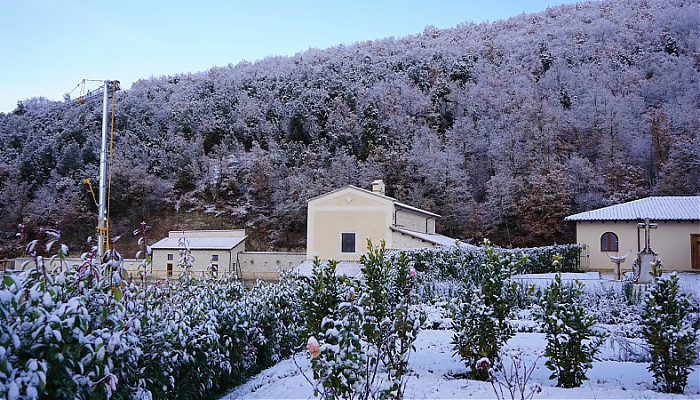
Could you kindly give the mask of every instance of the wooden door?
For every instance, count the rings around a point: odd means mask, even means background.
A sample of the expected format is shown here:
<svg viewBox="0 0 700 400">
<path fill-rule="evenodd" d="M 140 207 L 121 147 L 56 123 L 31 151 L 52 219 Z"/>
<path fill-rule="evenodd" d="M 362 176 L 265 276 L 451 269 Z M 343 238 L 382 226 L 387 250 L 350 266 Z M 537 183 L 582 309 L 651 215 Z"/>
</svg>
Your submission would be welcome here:
<svg viewBox="0 0 700 400">
<path fill-rule="evenodd" d="M 700 269 L 700 234 L 691 234 L 691 265 L 692 269 Z"/>
</svg>

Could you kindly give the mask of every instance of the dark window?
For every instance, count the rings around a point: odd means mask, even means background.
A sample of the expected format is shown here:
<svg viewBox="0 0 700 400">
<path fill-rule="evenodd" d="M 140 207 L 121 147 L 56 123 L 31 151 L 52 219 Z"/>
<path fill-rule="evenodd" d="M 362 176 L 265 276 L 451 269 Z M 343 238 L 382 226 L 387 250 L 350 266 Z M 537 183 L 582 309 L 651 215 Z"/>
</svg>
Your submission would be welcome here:
<svg viewBox="0 0 700 400">
<path fill-rule="evenodd" d="M 610 252 L 618 252 L 618 238 L 616 234 L 611 232 L 607 232 L 602 235 L 601 240 L 601 251 Z"/>
<path fill-rule="evenodd" d="M 168 263 L 167 266 L 167 277 L 172 277 L 173 271 L 173 265 L 172 263 Z"/>
<path fill-rule="evenodd" d="M 212 261 L 217 261 L 219 260 L 219 256 L 215 254 L 213 255 L 212 256 Z"/>
<path fill-rule="evenodd" d="M 170 261 L 174 260 L 173 259 L 173 254 L 168 254 L 167 256 L 167 260 Z"/>
<path fill-rule="evenodd" d="M 355 243 L 355 233 L 342 233 L 341 236 L 341 252 L 346 253 L 354 253 L 356 248 Z"/>
</svg>

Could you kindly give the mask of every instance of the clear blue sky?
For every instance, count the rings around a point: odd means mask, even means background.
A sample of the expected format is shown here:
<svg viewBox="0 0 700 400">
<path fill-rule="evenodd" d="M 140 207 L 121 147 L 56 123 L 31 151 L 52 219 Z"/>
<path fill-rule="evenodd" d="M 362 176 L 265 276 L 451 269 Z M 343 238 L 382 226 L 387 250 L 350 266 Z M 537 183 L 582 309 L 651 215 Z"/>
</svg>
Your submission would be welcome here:
<svg viewBox="0 0 700 400">
<path fill-rule="evenodd" d="M 127 89 L 138 79 L 182 73 L 204 71 L 212 67 L 238 63 L 242 60 L 253 61 L 276 55 L 288 56 L 313 48 L 322 48 L 391 36 L 398 37 L 420 33 L 429 25 L 444 28 L 453 27 L 462 22 L 494 21 L 525 13 L 541 11 L 552 5 L 577 2 L 572 0 L 280 0 L 195 0 L 102 0 L 88 1 L 66 0 L 0 0 L 0 112 L 9 112 L 15 109 L 17 101 L 39 96 L 58 101 L 84 79 L 116 79 L 122 81 L 122 88 Z"/>
</svg>

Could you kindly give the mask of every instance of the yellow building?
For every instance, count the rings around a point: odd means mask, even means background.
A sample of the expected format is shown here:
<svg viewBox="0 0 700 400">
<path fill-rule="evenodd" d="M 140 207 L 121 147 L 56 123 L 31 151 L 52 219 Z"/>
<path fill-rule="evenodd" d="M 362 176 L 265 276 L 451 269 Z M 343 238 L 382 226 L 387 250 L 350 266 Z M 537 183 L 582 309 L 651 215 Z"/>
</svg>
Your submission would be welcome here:
<svg viewBox="0 0 700 400">
<path fill-rule="evenodd" d="M 456 240 L 436 233 L 435 222 L 440 215 L 399 202 L 395 199 L 385 195 L 385 184 L 380 180 L 372 181 L 372 191 L 352 186 L 348 186 L 308 200 L 307 231 L 307 260 L 311 260 L 316 256 L 323 260 L 332 259 L 343 262 L 338 266 L 346 271 L 348 275 L 354 275 L 360 271 L 357 262 L 367 250 L 367 239 L 371 240 L 374 245 L 378 245 L 383 240 L 387 249 L 434 248 L 440 246 L 454 246 Z M 310 272 L 311 262 L 307 261 L 295 270 L 304 276 Z"/>
<path fill-rule="evenodd" d="M 586 249 L 588 260 L 582 264 L 594 270 L 612 272 L 616 266 L 607 255 L 620 256 L 630 253 L 622 266 L 623 270 L 631 271 L 633 258 L 645 248 L 645 234 L 649 234 L 649 245 L 662 261 L 665 270 L 685 271 L 700 270 L 700 196 L 664 196 L 662 197 L 650 197 L 568 216 L 565 220 L 574 223 L 576 228 L 576 241 Z M 654 227 L 645 233 L 644 223 L 647 217 Z"/>
</svg>

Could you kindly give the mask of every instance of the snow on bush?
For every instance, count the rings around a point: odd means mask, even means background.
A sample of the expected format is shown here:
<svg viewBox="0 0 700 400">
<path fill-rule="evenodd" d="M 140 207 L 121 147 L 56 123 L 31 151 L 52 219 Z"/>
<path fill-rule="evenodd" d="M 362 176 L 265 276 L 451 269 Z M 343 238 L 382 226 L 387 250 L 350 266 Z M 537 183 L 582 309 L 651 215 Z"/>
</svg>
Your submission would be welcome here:
<svg viewBox="0 0 700 400">
<path fill-rule="evenodd" d="M 493 248 L 488 241 L 485 241 L 484 262 L 479 269 L 479 274 L 466 276 L 465 289 L 452 314 L 454 334 L 453 342 L 455 354 L 459 355 L 471 369 L 472 376 L 481 380 L 485 380 L 489 377 L 485 370 L 477 368 L 477 361 L 484 357 L 491 360 L 495 359 L 503 346 L 515 333 L 513 328 L 510 324 L 510 319 L 514 315 L 515 285 L 510 282 L 512 271 L 517 269 L 526 261 L 526 257 L 516 258 L 512 253 L 505 256 Z"/>
<path fill-rule="evenodd" d="M 553 372 L 549 379 L 557 379 L 557 386 L 566 388 L 579 387 L 586 378 L 586 371 L 591 368 L 602 343 L 602 337 L 594 332 L 595 316 L 587 314 L 581 303 L 582 285 L 578 280 L 571 284 L 563 284 L 558 273 L 547 289 L 541 301 L 541 307 L 535 308 L 535 314 L 541 323 L 547 339 L 545 355 L 548 359 L 544 364 Z"/>
<path fill-rule="evenodd" d="M 653 374 L 656 386 L 662 391 L 668 393 L 682 393 L 687 383 L 688 376 L 695 362 L 698 358 L 698 336 L 700 329 L 700 321 L 697 308 L 693 310 L 688 295 L 679 291 L 679 279 L 675 272 L 663 277 L 661 265 L 658 261 L 652 267 L 653 283 L 645 298 L 641 332 L 649 346 L 651 357 L 651 362 L 648 369 Z"/>
<path fill-rule="evenodd" d="M 489 251 L 498 253 L 505 258 L 525 259 L 512 269 L 511 274 L 538 273 L 561 271 L 578 271 L 581 246 L 576 244 L 557 245 L 534 248 L 504 249 L 491 246 L 486 247 L 464 246 L 456 242 L 456 246 L 446 247 L 435 249 L 424 249 L 408 250 L 404 252 L 419 273 L 416 290 L 422 302 L 431 302 L 455 296 L 463 291 L 465 281 L 475 280 L 481 281 L 483 273 L 483 266 L 489 256 L 485 253 Z M 555 255 L 560 259 L 556 270 L 551 266 Z"/>
<path fill-rule="evenodd" d="M 248 376 L 289 356 L 297 344 L 298 318 L 293 283 L 285 278 L 277 285 L 259 284 L 247 293 L 235 279 L 194 279 L 186 274 L 181 282 L 160 281 L 148 285 L 142 273 L 139 281 L 128 276 L 122 267 L 121 256 L 113 247 L 100 258 L 96 258 L 96 249 L 84 254 L 80 265 L 69 265 L 63 262 L 67 249 L 60 243 L 60 229 L 43 230 L 40 237 L 26 245 L 32 261 L 21 272 L 2 271 L 0 282 L 0 398 L 15 399 L 53 398 L 58 399 L 126 398 L 157 399 L 205 398 L 241 382 Z M 49 271 L 43 255 L 55 249 L 61 262 L 56 269 Z M 190 261 L 186 247 L 182 259 Z"/>
<path fill-rule="evenodd" d="M 386 256 L 383 242 L 376 247 L 368 240 L 368 253 L 361 257 L 363 275 L 361 279 L 342 279 L 335 276 L 336 261 L 325 263 L 315 260 L 312 277 L 307 281 L 300 283 L 299 296 L 302 301 L 302 312 L 308 337 L 307 347 L 313 372 L 313 381 L 307 377 L 317 394 L 321 393 L 324 398 L 402 398 L 408 376 L 408 362 L 414 342 L 424 319 L 413 305 L 415 301 L 413 289 L 416 273 L 404 255 L 392 258 Z"/>
</svg>

